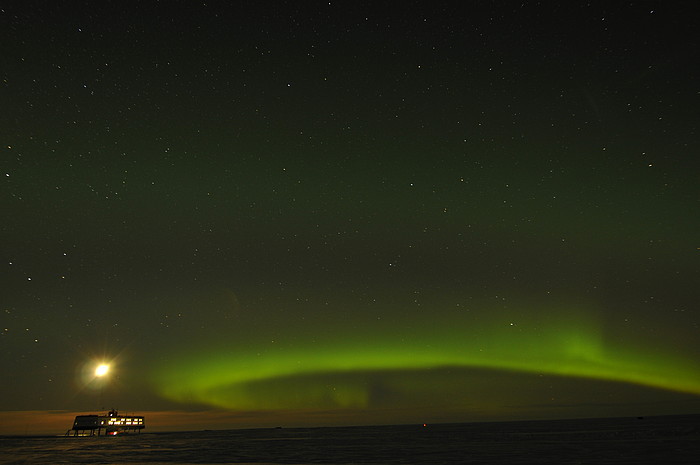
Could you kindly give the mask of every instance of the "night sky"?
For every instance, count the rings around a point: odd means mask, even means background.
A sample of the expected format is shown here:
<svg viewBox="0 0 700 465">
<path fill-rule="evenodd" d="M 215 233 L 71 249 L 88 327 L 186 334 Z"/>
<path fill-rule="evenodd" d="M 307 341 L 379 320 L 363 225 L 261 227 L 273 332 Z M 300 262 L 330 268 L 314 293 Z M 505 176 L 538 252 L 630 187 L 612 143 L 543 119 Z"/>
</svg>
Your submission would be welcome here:
<svg viewBox="0 0 700 465">
<path fill-rule="evenodd" d="M 700 239 L 698 22 L 690 2 L 422 2 L 260 2 L 16 2 L 0 3 L 0 410 L 4 419 L 35 412 L 60 413 L 59 433 L 71 426 L 71 412 L 98 412 L 111 407 L 174 418 L 162 428 L 185 428 L 187 414 L 206 427 L 391 423 L 700 413 Z M 108 376 L 95 378 L 95 366 L 110 363 Z M 19 433 L 38 428 L 28 419 Z"/>
</svg>

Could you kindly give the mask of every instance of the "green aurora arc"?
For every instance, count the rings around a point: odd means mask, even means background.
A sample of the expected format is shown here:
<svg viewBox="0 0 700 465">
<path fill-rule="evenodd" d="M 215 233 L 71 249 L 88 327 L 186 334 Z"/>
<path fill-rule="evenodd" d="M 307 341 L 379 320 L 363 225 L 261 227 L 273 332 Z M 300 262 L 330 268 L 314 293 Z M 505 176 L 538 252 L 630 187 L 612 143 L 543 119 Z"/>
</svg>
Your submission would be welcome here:
<svg viewBox="0 0 700 465">
<path fill-rule="evenodd" d="M 604 339 L 595 319 L 580 311 L 577 318 L 568 317 L 566 321 L 530 322 L 529 329 L 522 329 L 523 324 L 506 324 L 466 328 L 458 322 L 410 335 L 397 328 L 390 337 L 385 330 L 363 331 L 362 335 L 334 334 L 332 339 L 316 339 L 315 343 L 302 346 L 279 344 L 273 347 L 252 343 L 196 349 L 171 357 L 171 362 L 154 367 L 152 380 L 158 393 L 171 401 L 200 404 L 233 410 L 260 410 L 304 408 L 372 408 L 370 374 L 394 391 L 421 395 L 427 393 L 441 397 L 451 383 L 444 375 L 444 369 L 472 368 L 621 382 L 700 396 L 700 367 L 692 357 L 665 352 L 661 347 L 633 346 L 628 340 L 626 346 Z M 430 370 L 441 370 L 439 382 L 430 382 Z M 413 380 L 408 372 L 421 373 Z"/>
</svg>

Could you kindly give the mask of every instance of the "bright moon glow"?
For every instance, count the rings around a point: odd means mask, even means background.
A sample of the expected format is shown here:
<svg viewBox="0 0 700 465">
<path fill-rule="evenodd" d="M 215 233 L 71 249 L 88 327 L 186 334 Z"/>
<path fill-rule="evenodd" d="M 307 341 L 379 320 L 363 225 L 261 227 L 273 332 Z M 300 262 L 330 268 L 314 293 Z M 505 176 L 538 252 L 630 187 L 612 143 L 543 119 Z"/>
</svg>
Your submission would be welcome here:
<svg viewBox="0 0 700 465">
<path fill-rule="evenodd" d="M 109 366 L 105 364 L 102 364 L 97 367 L 95 371 L 95 375 L 98 377 L 102 377 L 106 375 L 107 374 L 109 370 Z"/>
</svg>

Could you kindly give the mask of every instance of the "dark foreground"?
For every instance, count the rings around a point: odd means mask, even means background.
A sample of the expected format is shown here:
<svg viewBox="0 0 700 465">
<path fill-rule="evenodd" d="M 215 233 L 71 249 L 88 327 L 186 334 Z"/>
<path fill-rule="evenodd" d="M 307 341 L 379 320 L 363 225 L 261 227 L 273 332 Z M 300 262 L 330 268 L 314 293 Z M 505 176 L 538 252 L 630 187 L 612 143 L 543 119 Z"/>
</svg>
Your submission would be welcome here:
<svg viewBox="0 0 700 465">
<path fill-rule="evenodd" d="M 211 463 L 324 464 L 436 464 L 444 463 L 495 464 L 700 464 L 700 415 L 684 416 L 652 417 L 644 419 L 629 418 L 458 424 L 323 428 L 267 429 L 143 434 L 118 437 L 67 438 L 63 437 L 0 437 L 0 464 L 51 464 L 74 463 L 109 464 L 136 463 L 159 464 Z"/>
</svg>

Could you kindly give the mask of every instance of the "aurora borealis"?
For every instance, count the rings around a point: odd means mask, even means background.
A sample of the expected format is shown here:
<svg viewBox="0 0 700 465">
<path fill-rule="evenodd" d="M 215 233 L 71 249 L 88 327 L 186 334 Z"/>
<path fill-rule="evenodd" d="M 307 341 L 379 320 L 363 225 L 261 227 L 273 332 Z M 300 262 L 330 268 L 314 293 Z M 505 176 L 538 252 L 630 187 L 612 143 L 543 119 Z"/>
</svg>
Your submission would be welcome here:
<svg viewBox="0 0 700 465">
<path fill-rule="evenodd" d="M 0 384 L 0 415 L 21 411 L 92 411 L 113 407 L 171 415 L 205 412 L 196 425 L 205 428 L 287 424 L 346 424 L 700 413 L 700 296 L 698 82 L 691 70 L 699 47 L 686 2 L 557 4 L 522 2 L 171 2 L 73 7 L 26 2 L 0 7 L 1 86 L 0 280 L 0 369 L 11 376 Z M 109 373 L 97 380 L 93 372 L 100 363 L 110 364 Z"/>
<path fill-rule="evenodd" d="M 370 390 L 366 383 L 351 383 L 346 373 L 370 371 L 423 370 L 445 367 L 484 367 L 512 371 L 583 377 L 629 382 L 699 395 L 699 377 L 694 360 L 679 360 L 669 355 L 642 350 L 606 349 L 598 336 L 576 329 L 567 331 L 565 324 L 531 330 L 532 335 L 490 329 L 481 338 L 464 330 L 451 331 L 440 327 L 441 338 L 415 338 L 393 341 L 386 337 L 378 344 L 357 342 L 351 343 L 325 341 L 318 345 L 324 349 L 322 353 L 315 347 L 295 350 L 287 348 L 262 354 L 239 349 L 209 353 L 204 361 L 200 354 L 190 361 L 184 353 L 170 370 L 166 369 L 159 381 L 164 396 L 179 401 L 194 400 L 224 408 L 247 409 L 298 407 L 313 405 L 331 407 L 369 407 Z M 343 377 L 339 386 L 333 383 L 300 384 L 292 389 L 285 382 L 271 394 L 264 387 L 268 384 L 306 376 L 334 379 L 337 375 Z M 383 374 L 380 379 L 391 375 Z"/>
</svg>

